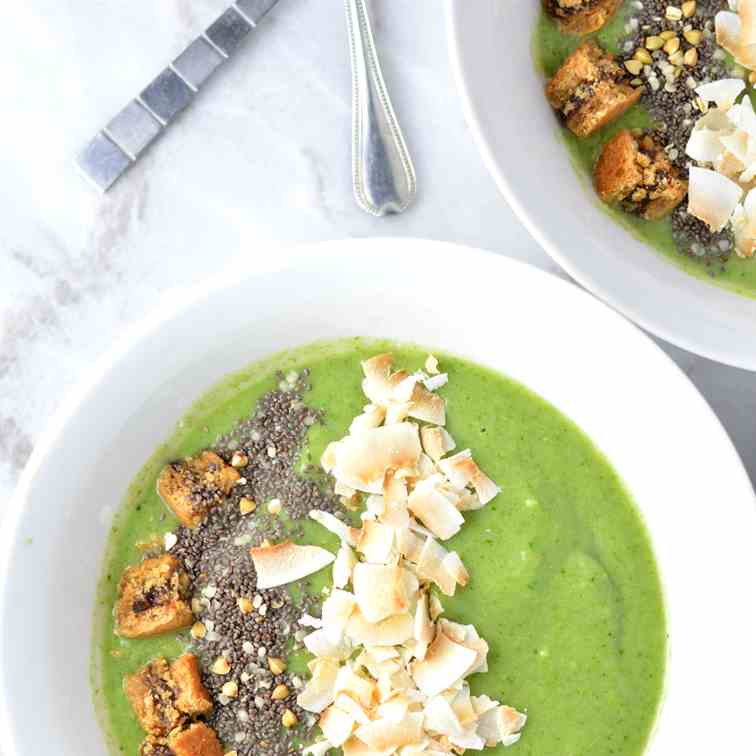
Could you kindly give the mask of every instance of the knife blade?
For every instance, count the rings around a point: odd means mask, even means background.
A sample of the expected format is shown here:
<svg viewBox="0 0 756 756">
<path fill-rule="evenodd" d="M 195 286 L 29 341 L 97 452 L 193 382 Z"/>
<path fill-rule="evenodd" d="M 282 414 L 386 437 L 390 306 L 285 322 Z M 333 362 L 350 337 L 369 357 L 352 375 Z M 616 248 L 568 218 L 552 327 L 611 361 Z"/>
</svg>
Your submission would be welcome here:
<svg viewBox="0 0 756 756">
<path fill-rule="evenodd" d="M 130 102 L 117 114 L 75 155 L 75 164 L 90 184 L 103 193 L 109 190 L 114 184 L 164 132 L 167 128 L 192 102 L 201 89 L 221 65 L 231 58 L 279 0 L 237 0 L 194 40 Z"/>
</svg>

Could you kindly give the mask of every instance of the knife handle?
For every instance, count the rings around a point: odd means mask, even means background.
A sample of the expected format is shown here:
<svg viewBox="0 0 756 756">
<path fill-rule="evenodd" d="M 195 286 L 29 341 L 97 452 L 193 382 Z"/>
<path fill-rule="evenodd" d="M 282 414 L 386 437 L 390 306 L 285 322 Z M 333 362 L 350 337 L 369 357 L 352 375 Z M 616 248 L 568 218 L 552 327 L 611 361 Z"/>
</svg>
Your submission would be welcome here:
<svg viewBox="0 0 756 756">
<path fill-rule="evenodd" d="M 244 40 L 279 0 L 237 0 L 225 11 L 138 95 L 107 124 L 75 157 L 75 163 L 86 179 L 102 192 L 106 192 L 135 162 L 193 100 L 196 94 L 220 65 L 233 56 Z"/>
<path fill-rule="evenodd" d="M 412 160 L 386 88 L 374 39 L 368 4 L 369 0 L 345 0 L 353 76 L 353 135 L 352 139 L 353 185 L 356 202 L 364 211 L 376 216 L 403 212 L 412 202 L 416 193 L 416 177 Z"/>
</svg>

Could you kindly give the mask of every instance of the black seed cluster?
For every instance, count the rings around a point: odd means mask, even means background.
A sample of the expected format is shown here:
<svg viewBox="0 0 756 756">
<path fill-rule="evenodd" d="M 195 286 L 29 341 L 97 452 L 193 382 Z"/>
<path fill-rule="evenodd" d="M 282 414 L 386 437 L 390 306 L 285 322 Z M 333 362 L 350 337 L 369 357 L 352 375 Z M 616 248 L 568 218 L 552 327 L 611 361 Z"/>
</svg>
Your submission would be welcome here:
<svg viewBox="0 0 756 756">
<path fill-rule="evenodd" d="M 316 600 L 304 593 L 295 603 L 286 587 L 257 591 L 255 569 L 248 549 L 267 539 L 273 543 L 297 534 L 297 521 L 307 517 L 311 508 L 344 513 L 338 498 L 319 485 L 315 474 L 304 477 L 296 471 L 308 428 L 322 419 L 320 413 L 304 404 L 303 395 L 309 388 L 307 370 L 298 375 L 277 376 L 279 387 L 261 398 L 251 416 L 218 441 L 213 450 L 230 463 L 235 451 L 245 454 L 248 463 L 238 469 L 242 477 L 224 505 L 213 508 L 205 521 L 195 530 L 180 527 L 176 532 L 177 542 L 171 551 L 184 565 L 192 581 L 193 606 L 202 637 L 192 637 L 191 649 L 200 660 L 204 681 L 216 704 L 208 723 L 216 729 L 227 750 L 234 750 L 241 756 L 272 754 L 279 756 L 298 753 L 296 740 L 312 740 L 315 717 L 296 706 L 296 695 L 304 682 L 288 671 L 273 675 L 268 664 L 271 657 L 283 659 L 298 646 L 298 619 L 303 612 L 311 610 Z M 297 717 L 298 725 L 288 730 L 282 726 L 282 717 L 287 708 Z M 243 496 L 258 504 L 254 512 L 242 515 L 238 504 Z M 280 500 L 285 518 L 269 514 L 267 505 L 273 499 Z M 224 658 L 231 669 L 224 675 L 211 671 L 219 658 Z M 290 693 L 282 700 L 270 698 L 277 685 L 285 685 Z M 233 681 L 239 689 L 235 696 L 224 695 L 223 685 Z M 252 603 L 251 611 L 243 613 L 238 602 L 241 597 Z"/>
<path fill-rule="evenodd" d="M 703 33 L 703 38 L 696 47 L 699 57 L 696 66 L 683 66 L 670 92 L 665 88 L 666 80 L 658 66 L 660 62 L 668 60 L 664 51 L 649 51 L 654 60 L 652 68 L 659 82 L 658 90 L 652 87 L 644 72 L 638 78 L 645 87 L 641 100 L 659 127 L 658 136 L 664 146 L 668 148 L 668 157 L 687 175 L 688 159 L 684 152 L 692 129 L 701 112 L 695 104 L 695 87 L 730 75 L 721 51 L 716 43 L 714 31 L 714 15 L 728 6 L 726 0 L 697 0 L 697 10 L 693 17 L 676 22 L 667 20 L 665 14 L 667 6 L 671 4 L 668 0 L 629 0 L 630 11 L 627 18 L 637 20 L 637 26 L 622 39 L 619 47 L 623 61 L 630 59 L 637 48 L 644 48 L 646 38 L 667 31 L 674 31 L 680 38 L 685 49 L 691 46 L 683 38 L 683 29 L 688 26 Z"/>
<path fill-rule="evenodd" d="M 657 64 L 668 57 L 662 50 L 650 53 L 654 59 L 653 70 L 660 84 L 655 90 L 650 84 L 645 72 L 638 77 L 645 87 L 641 100 L 657 125 L 653 137 L 664 147 L 668 158 L 686 176 L 692 163 L 684 152 L 695 122 L 702 114 L 696 103 L 696 86 L 730 76 L 724 55 L 715 42 L 714 15 L 729 6 L 726 0 L 697 0 L 697 10 L 693 17 L 676 22 L 668 21 L 665 16 L 668 0 L 629 0 L 628 24 L 632 18 L 634 27 L 619 43 L 623 61 L 632 58 L 634 51 L 644 46 L 646 38 L 671 30 L 679 36 L 685 48 L 690 46 L 683 41 L 683 29 L 688 26 L 703 33 L 702 41 L 697 46 L 699 60 L 695 66 L 683 66 L 681 75 L 675 80 L 673 92 L 665 88 L 666 81 Z M 692 258 L 700 258 L 708 264 L 727 261 L 734 250 L 733 234 L 729 228 L 715 233 L 704 223 L 689 214 L 682 204 L 672 213 L 671 220 L 674 239 L 681 253 Z"/>
</svg>

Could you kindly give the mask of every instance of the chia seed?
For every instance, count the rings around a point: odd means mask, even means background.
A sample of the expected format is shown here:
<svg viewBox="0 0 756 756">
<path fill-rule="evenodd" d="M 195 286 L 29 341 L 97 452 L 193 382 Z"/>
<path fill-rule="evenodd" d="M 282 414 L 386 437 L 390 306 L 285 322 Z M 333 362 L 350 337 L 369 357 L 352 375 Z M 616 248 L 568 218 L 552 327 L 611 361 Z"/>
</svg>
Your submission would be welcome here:
<svg viewBox="0 0 756 756">
<path fill-rule="evenodd" d="M 249 547 L 265 540 L 277 541 L 302 535 L 301 522 L 313 508 L 335 513 L 342 507 L 338 498 L 321 485 L 320 474 L 307 465 L 301 470 L 300 459 L 309 426 L 322 421 L 322 413 L 305 405 L 302 398 L 309 387 L 307 370 L 298 375 L 277 375 L 278 388 L 261 397 L 250 418 L 242 421 L 227 435 L 220 438 L 212 449 L 228 462 L 236 450 L 246 454 L 247 464 L 238 470 L 242 477 L 224 504 L 213 508 L 204 522 L 196 529 L 176 528 L 176 543 L 170 551 L 181 561 L 190 577 L 194 607 L 200 610 L 196 618 L 209 631 L 201 638 L 191 638 L 190 650 L 198 656 L 204 682 L 216 705 L 208 720 L 228 749 L 244 756 L 263 753 L 278 756 L 298 755 L 297 741 L 314 739 L 315 718 L 296 704 L 298 678 L 287 671 L 276 675 L 269 670 L 268 657 L 285 658 L 302 645 L 294 636 L 301 613 L 311 611 L 319 601 L 304 591 L 295 601 L 285 587 L 258 591 Z M 270 515 L 261 503 L 280 498 L 287 518 Z M 223 676 L 209 671 L 220 655 L 228 661 L 231 670 Z M 242 515 L 238 503 L 243 496 L 259 503 L 254 513 Z M 295 714 L 299 724 L 287 731 L 280 721 L 286 708 Z M 271 691 L 280 684 L 286 685 L 290 695 L 280 700 L 271 700 Z M 221 693 L 224 684 L 233 681 L 238 685 L 238 694 L 232 698 Z M 237 602 L 243 597 L 252 601 L 253 611 L 243 614 Z"/>
<path fill-rule="evenodd" d="M 652 51 L 653 63 L 644 67 L 639 82 L 645 85 L 641 100 L 656 126 L 654 136 L 664 147 L 668 159 L 679 169 L 682 176 L 687 178 L 691 162 L 685 151 L 692 130 L 701 112 L 697 105 L 695 88 L 702 84 L 739 74 L 728 69 L 727 60 L 716 43 L 714 31 L 714 16 L 721 10 L 728 9 L 727 0 L 697 0 L 696 15 L 677 21 L 669 21 L 665 16 L 668 0 L 631 0 L 625 26 L 625 35 L 619 42 L 620 57 L 623 63 L 631 58 L 637 48 L 644 48 L 646 38 L 671 30 L 680 36 L 683 50 L 691 46 L 683 38 L 683 31 L 690 28 L 702 32 L 702 41 L 697 45 L 698 61 L 695 66 L 673 67 L 678 73 L 676 79 L 666 66 L 667 56 L 663 51 Z M 684 206 L 679 206 L 671 215 L 673 237 L 681 253 L 692 258 L 704 258 L 707 262 L 716 259 L 726 263 L 734 248 L 733 235 L 729 227 L 717 233 L 711 231 L 707 225 L 688 213 Z"/>
</svg>

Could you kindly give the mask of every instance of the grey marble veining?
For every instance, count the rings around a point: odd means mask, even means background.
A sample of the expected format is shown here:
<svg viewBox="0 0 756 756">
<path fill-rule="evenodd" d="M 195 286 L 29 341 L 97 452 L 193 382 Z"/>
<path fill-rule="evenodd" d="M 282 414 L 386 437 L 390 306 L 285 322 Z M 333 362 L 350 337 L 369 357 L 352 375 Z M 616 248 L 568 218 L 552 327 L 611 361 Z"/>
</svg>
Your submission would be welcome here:
<svg viewBox="0 0 756 756">
<path fill-rule="evenodd" d="M 342 0 L 281 0 L 232 66 L 221 67 L 205 93 L 105 198 L 90 191 L 71 165 L 71 155 L 226 7 L 226 0 L 112 0 L 106 3 L 42 0 L 18 6 L 9 18 L 0 57 L 5 86 L 0 111 L 5 147 L 0 156 L 0 496 L 7 499 L 34 445 L 65 396 L 126 327 L 141 318 L 171 290 L 195 283 L 225 267 L 253 259 L 266 244 L 379 235 L 423 236 L 472 244 L 510 255 L 558 273 L 557 267 L 530 239 L 503 202 L 486 173 L 465 124 L 450 73 L 439 0 L 383 0 L 375 5 L 385 73 L 415 158 L 420 187 L 417 204 L 402 217 L 373 219 L 357 208 L 352 197 L 350 163 L 350 76 Z M 709 400 L 728 429 L 755 480 L 756 376 L 663 346 Z M 690 464 L 706 464 L 706 439 L 701 439 L 701 459 Z M 466 202 L 451 201 L 464 185 Z"/>
</svg>

